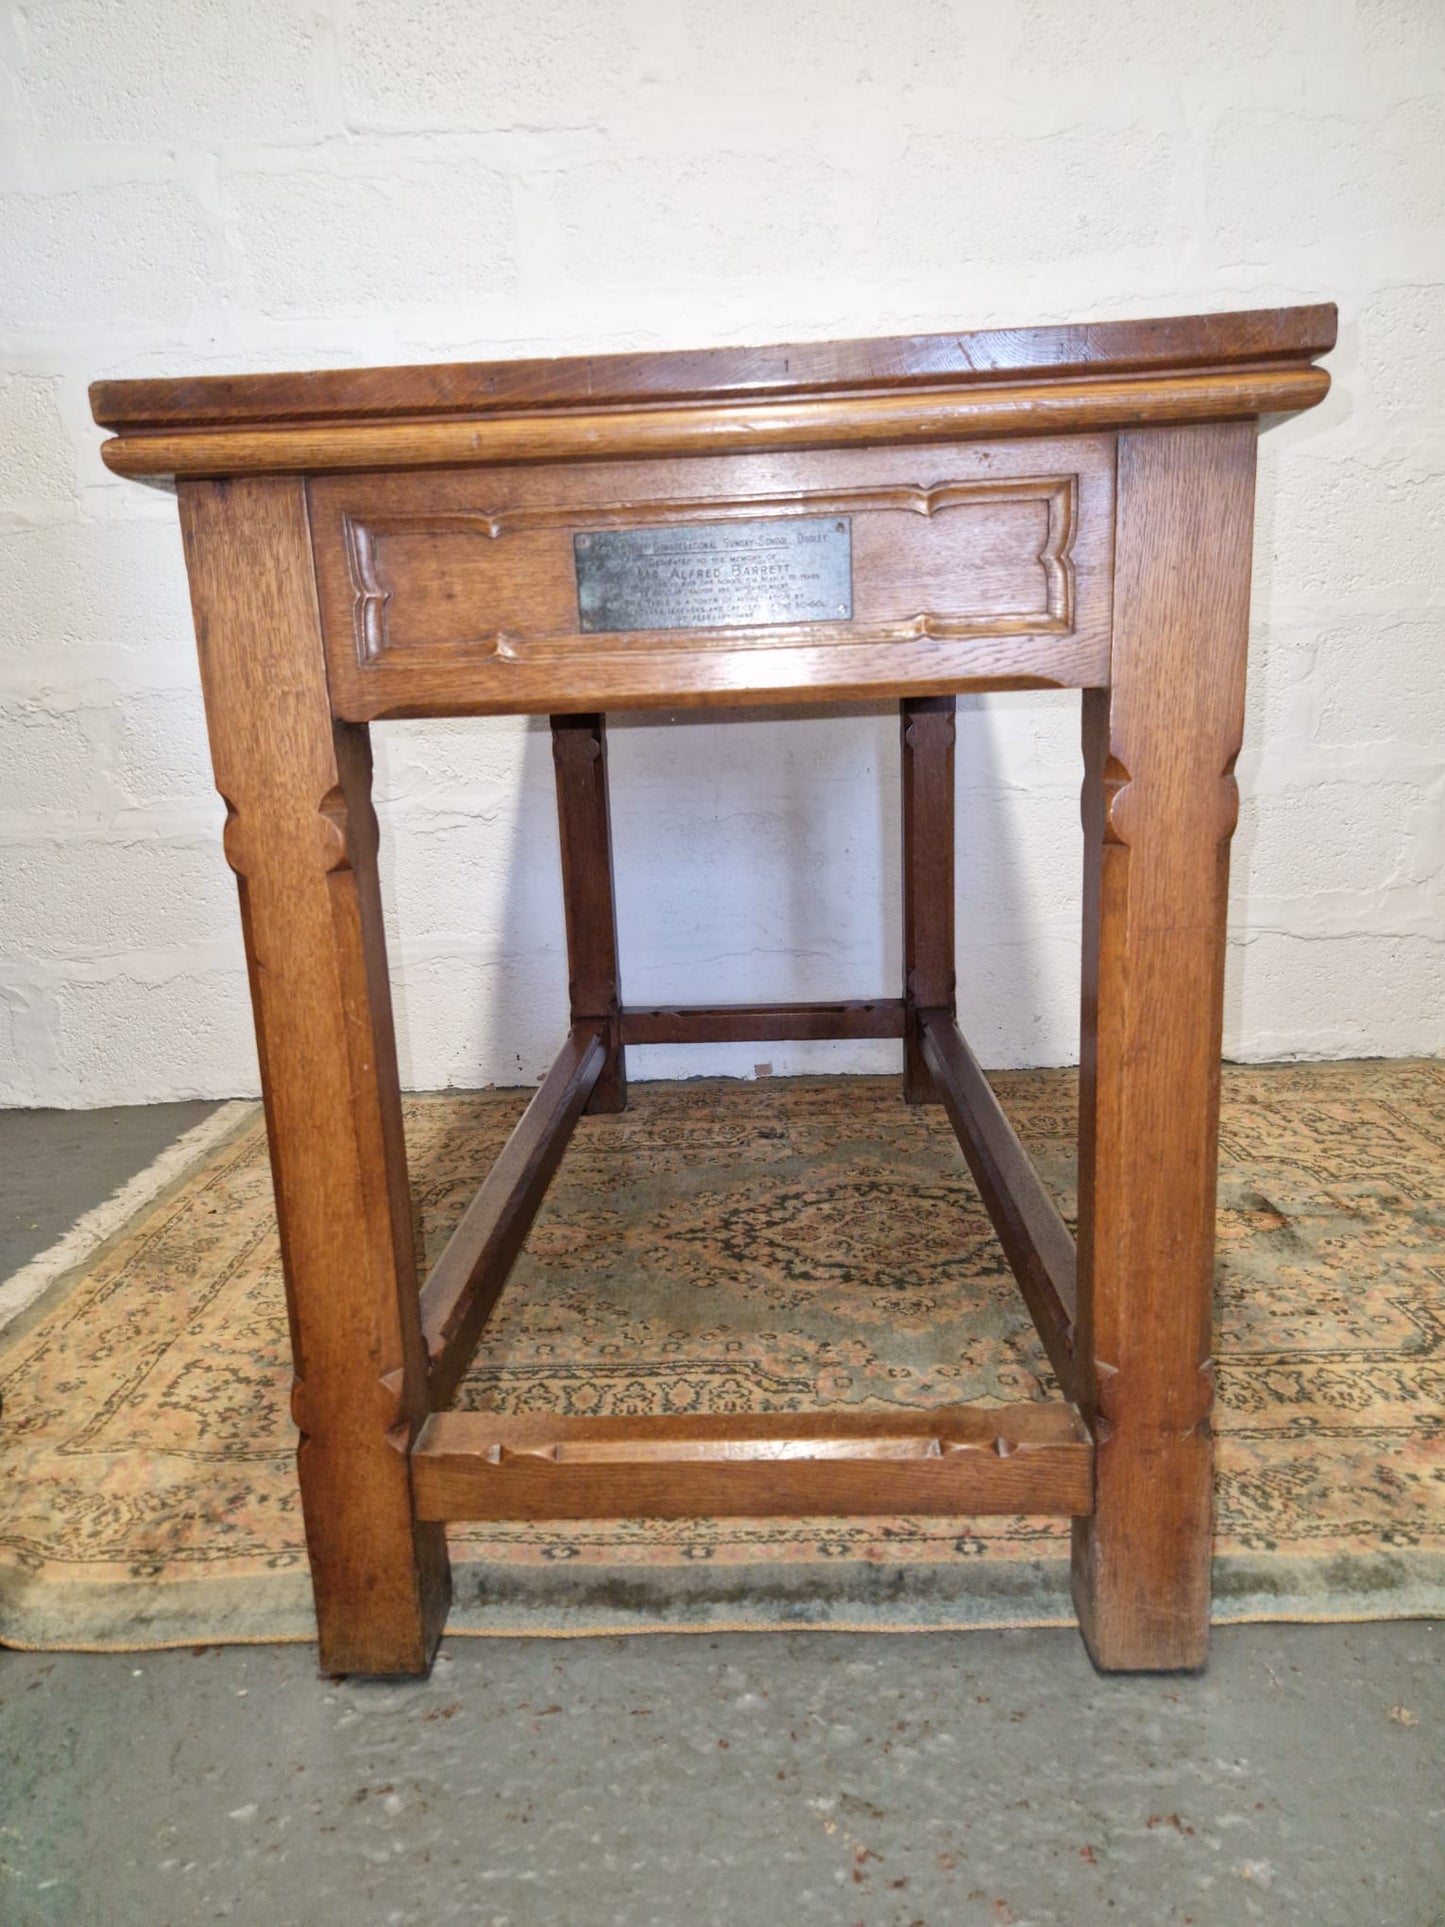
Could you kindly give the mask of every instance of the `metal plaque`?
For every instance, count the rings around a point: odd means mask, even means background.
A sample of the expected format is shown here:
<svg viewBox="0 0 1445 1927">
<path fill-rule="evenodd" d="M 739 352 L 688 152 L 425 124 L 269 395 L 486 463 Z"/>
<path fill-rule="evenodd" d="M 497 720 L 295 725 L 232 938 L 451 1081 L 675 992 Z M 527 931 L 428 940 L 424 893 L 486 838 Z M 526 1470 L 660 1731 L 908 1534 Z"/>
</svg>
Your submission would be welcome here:
<svg viewBox="0 0 1445 1927">
<path fill-rule="evenodd" d="M 852 614 L 851 520 L 847 517 L 822 516 L 600 530 L 574 534 L 580 630 L 587 634 L 782 625 L 847 620 Z"/>
</svg>

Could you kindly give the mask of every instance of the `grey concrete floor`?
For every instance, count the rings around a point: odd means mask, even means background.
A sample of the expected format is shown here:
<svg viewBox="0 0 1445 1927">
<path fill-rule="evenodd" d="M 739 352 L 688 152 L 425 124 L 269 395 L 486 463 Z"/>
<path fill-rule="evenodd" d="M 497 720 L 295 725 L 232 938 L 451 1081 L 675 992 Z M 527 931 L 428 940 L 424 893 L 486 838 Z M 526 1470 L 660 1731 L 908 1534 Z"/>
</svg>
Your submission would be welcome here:
<svg viewBox="0 0 1445 1927">
<path fill-rule="evenodd" d="M 79 1215 L 104 1199 L 144 1168 L 176 1138 L 200 1122 L 217 1107 L 204 1101 L 139 1107 L 117 1107 L 88 1111 L 0 1109 L 0 1282 L 61 1237 Z"/>
<path fill-rule="evenodd" d="M 1435 1625 L 1224 1630 L 1204 1678 L 1100 1680 L 1069 1632 L 904 1636 L 807 1635 L 449 1642 L 426 1683 L 326 1682 L 303 1647 L 117 1657 L 8 1655 L 0 1667 L 0 1740 L 7 1763 L 0 1918 L 12 1923 L 481 1923 L 533 1924 L 930 1923 L 1280 1923 L 1282 1927 L 1438 1922 L 1445 1918 L 1445 1788 L 1440 1775 L 1445 1639 Z"/>
<path fill-rule="evenodd" d="M 291 1927 L 466 1921 L 504 1927 L 797 1922 L 942 1927 L 947 1923 L 1146 1923 L 1436 1927 L 1445 1922 L 1445 1630 L 1421 1624 L 1222 1629 L 1205 1677 L 1099 1679 L 1072 1633 L 657 1637 L 576 1641 L 449 1640 L 427 1682 L 326 1681 L 308 1647 L 216 1649 L 130 1656 L 0 1654 L 0 1923 L 170 1927 L 220 1920 Z M 0 1113 L 8 1268 L 137 1169 L 205 1107 L 163 1107 L 170 1115 Z"/>
</svg>

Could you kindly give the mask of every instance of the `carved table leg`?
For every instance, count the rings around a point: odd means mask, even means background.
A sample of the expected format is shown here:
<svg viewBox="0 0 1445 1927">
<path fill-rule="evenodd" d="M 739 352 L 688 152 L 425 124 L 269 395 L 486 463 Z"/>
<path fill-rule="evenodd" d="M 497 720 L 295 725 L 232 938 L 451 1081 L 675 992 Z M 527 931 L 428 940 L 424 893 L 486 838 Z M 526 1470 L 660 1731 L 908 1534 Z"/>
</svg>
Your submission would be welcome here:
<svg viewBox="0 0 1445 1927">
<path fill-rule="evenodd" d="M 367 731 L 331 720 L 303 485 L 293 477 L 182 483 L 180 504 L 217 787 L 229 805 L 224 849 L 239 881 L 295 1360 L 294 1412 L 301 1434 L 298 1467 L 324 1669 L 332 1672 L 417 1673 L 429 1665 L 450 1599 L 444 1528 L 414 1521 L 408 1449 L 427 1407 L 396 1060 L 377 875 Z"/>
<path fill-rule="evenodd" d="M 571 1024 L 597 1018 L 606 1024 L 607 1059 L 586 1108 L 588 1113 L 620 1112 L 627 1107 L 625 1060 L 620 1031 L 620 981 L 613 881 L 605 722 L 601 714 L 553 715 L 551 722 L 561 845 Z"/>
<path fill-rule="evenodd" d="M 1075 1522 L 1073 1592 L 1093 1660 L 1104 1670 L 1198 1669 L 1208 1654 L 1212 1507 L 1212 1302 L 1218 1106 L 1228 849 L 1238 807 L 1233 768 L 1242 735 L 1255 453 L 1254 423 L 1135 430 L 1120 434 L 1112 687 L 1084 694 L 1086 861 L 1081 1065 L 1077 1339 L 1085 1414 L 1096 1433 L 1096 1512 Z"/>
<path fill-rule="evenodd" d="M 903 933 L 905 1020 L 904 1053 L 904 1098 L 910 1104 L 941 1102 L 921 1050 L 918 1011 L 929 1008 L 955 1008 L 954 868 L 955 856 L 954 757 L 955 697 L 904 699 L 900 704 L 902 768 Z"/>
</svg>

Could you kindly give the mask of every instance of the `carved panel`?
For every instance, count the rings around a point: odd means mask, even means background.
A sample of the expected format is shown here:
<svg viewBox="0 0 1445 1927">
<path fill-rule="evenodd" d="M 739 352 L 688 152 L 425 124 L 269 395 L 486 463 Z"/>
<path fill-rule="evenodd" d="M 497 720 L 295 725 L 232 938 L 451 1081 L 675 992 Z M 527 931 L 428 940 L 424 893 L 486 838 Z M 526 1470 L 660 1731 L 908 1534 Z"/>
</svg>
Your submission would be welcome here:
<svg viewBox="0 0 1445 1927">
<path fill-rule="evenodd" d="M 1112 442 L 1101 436 L 1042 444 L 811 452 L 791 456 L 317 479 L 309 486 L 333 691 L 339 715 L 403 714 L 422 702 L 475 711 L 696 700 L 765 700 L 811 681 L 853 689 L 898 680 L 1078 682 L 1107 658 L 1108 553 L 1112 518 Z M 847 517 L 851 537 L 852 595 L 848 619 L 584 634 L 578 603 L 574 537 L 607 530 L 773 521 L 789 517 Z"/>
<path fill-rule="evenodd" d="M 774 647 L 791 638 L 821 643 L 1067 632 L 1073 623 L 1071 545 L 1077 524 L 1077 476 L 1034 477 L 1011 483 L 976 481 L 729 501 L 630 501 L 545 507 L 344 517 L 345 541 L 355 599 L 357 659 L 376 662 L 390 650 L 456 646 L 513 660 L 544 660 L 636 650 Z M 854 615 L 850 621 L 584 635 L 577 616 L 572 535 L 603 529 L 767 519 L 783 515 L 849 517 L 853 525 Z"/>
</svg>

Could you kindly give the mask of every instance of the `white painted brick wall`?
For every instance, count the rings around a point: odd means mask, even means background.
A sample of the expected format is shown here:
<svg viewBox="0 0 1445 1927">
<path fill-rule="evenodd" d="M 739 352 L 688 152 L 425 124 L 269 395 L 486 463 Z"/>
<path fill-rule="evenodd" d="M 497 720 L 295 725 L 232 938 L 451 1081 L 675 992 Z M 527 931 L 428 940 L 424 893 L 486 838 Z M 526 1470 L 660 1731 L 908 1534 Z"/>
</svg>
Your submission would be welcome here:
<svg viewBox="0 0 1445 1927">
<path fill-rule="evenodd" d="M 1338 298 L 1343 322 L 1330 401 L 1262 443 L 1250 710 L 1236 861 L 1225 1045 L 1237 1057 L 1432 1052 L 1445 1048 L 1445 376 L 1445 0 L 571 0 L 0 0 L 0 1086 L 0 1102 L 88 1105 L 257 1088 L 234 896 L 221 862 L 173 503 L 104 472 L 84 392 L 93 377 L 671 346 L 1173 312 Z M 799 722 L 617 722 L 613 735 L 620 910 L 630 995 L 738 999 L 890 992 L 899 974 L 896 721 L 882 710 Z M 546 726 L 510 721 L 378 728 L 378 781 L 404 1076 L 413 1087 L 533 1079 L 549 1059 L 565 1012 L 565 970 Z M 959 727 L 961 1006 L 989 1063 L 1063 1062 L 1075 1056 L 1079 898 L 1077 698 L 1021 693 L 963 703 Z M 638 1052 L 639 1074 L 890 1065 L 887 1045 Z"/>
</svg>

